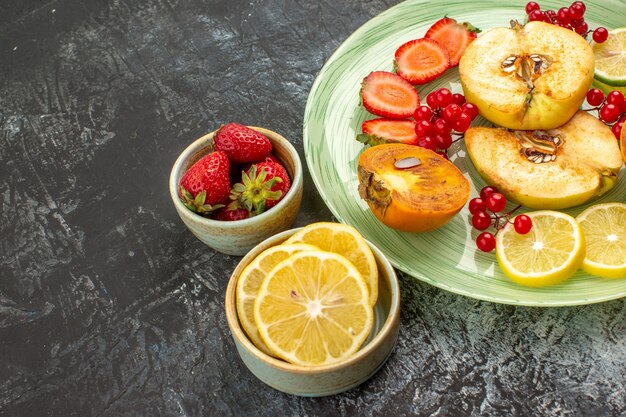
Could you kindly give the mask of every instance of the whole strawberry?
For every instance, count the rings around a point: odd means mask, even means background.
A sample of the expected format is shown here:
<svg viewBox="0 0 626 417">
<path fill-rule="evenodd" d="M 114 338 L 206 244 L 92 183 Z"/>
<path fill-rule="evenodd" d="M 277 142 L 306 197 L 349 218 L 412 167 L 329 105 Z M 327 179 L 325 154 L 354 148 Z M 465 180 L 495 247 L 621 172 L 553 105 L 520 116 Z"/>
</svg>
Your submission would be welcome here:
<svg viewBox="0 0 626 417">
<path fill-rule="evenodd" d="M 223 221 L 233 221 L 245 219 L 250 217 L 250 213 L 246 209 L 242 208 L 238 208 L 222 207 L 215 212 L 212 217 L 213 219 Z"/>
<path fill-rule="evenodd" d="M 223 206 L 228 200 L 230 192 L 229 169 L 230 164 L 228 158 L 225 153 L 219 151 L 215 151 L 203 157 L 198 161 L 184 174 L 179 183 L 179 196 L 184 205 L 191 210 L 199 214 L 206 215 Z"/>
<path fill-rule="evenodd" d="M 257 164 L 263 162 L 274 162 L 280 164 L 281 164 L 280 160 L 273 154 L 268 155 L 268 156 L 261 160 L 254 161 L 254 163 L 251 163 L 245 164 L 241 166 L 241 170 L 246 172 L 250 169 L 253 164 Z"/>
<path fill-rule="evenodd" d="M 288 191 L 291 184 L 289 176 L 285 169 L 281 164 L 274 162 L 263 162 L 253 165 L 247 172 L 242 172 L 242 182 L 234 184 L 230 199 L 236 200 L 245 208 L 249 211 L 251 216 L 257 215 L 276 205 L 285 195 Z"/>
<path fill-rule="evenodd" d="M 214 136 L 214 149 L 223 152 L 227 155 L 231 162 L 238 163 L 245 163 L 261 161 L 269 155 L 272 149 L 271 143 L 267 137 L 256 131 L 240 124 L 234 123 L 230 123 L 221 127 Z"/>
</svg>

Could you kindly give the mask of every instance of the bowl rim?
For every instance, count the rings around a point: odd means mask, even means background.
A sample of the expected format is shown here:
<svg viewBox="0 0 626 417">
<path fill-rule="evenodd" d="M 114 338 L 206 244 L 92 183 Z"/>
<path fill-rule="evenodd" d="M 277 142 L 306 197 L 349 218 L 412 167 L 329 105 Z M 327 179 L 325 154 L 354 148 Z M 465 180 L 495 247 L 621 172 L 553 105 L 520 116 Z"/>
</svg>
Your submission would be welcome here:
<svg viewBox="0 0 626 417">
<path fill-rule="evenodd" d="M 170 196 L 178 212 L 190 214 L 196 220 L 208 226 L 219 226 L 223 228 L 235 228 L 240 226 L 253 225 L 264 220 L 267 217 L 277 212 L 295 198 L 298 193 L 297 190 L 302 187 L 303 179 L 303 169 L 301 160 L 297 151 L 291 142 L 277 132 L 265 128 L 254 126 L 246 126 L 265 135 L 271 141 L 280 142 L 287 150 L 294 164 L 294 172 L 291 180 L 291 184 L 290 188 L 286 194 L 276 205 L 259 215 L 235 221 L 221 221 L 202 216 L 195 213 L 186 208 L 178 196 L 178 182 L 175 177 L 176 173 L 189 158 L 200 150 L 208 146 L 211 140 L 219 129 L 217 129 L 202 136 L 191 143 L 181 152 L 174 163 L 170 172 L 169 181 L 169 186 Z"/>
<path fill-rule="evenodd" d="M 347 359 L 326 365 L 316 366 L 307 366 L 292 364 L 264 353 L 251 342 L 240 324 L 236 307 L 236 289 L 239 276 L 243 270 L 257 255 L 258 248 L 266 245 L 272 241 L 277 246 L 302 227 L 286 230 L 270 237 L 261 242 L 252 249 L 242 258 L 229 278 L 225 296 L 225 309 L 228 325 L 234 338 L 242 344 L 249 353 L 259 360 L 270 366 L 286 372 L 314 375 L 337 371 L 347 368 L 357 363 L 381 346 L 383 342 L 390 334 L 399 318 L 400 310 L 400 291 L 398 278 L 392 265 L 383 253 L 371 242 L 366 240 L 375 257 L 387 272 L 391 301 L 387 318 L 379 331 L 367 345 L 361 348 Z"/>
</svg>

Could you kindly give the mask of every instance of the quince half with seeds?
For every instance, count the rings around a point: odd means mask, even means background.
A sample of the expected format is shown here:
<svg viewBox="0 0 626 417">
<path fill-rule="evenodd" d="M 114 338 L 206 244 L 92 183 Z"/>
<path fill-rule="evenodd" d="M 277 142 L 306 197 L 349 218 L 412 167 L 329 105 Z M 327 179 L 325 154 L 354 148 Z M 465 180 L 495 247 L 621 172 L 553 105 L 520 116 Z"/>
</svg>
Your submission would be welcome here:
<svg viewBox="0 0 626 417">
<path fill-rule="evenodd" d="M 603 122 L 583 111 L 578 111 L 572 119 L 560 128 L 544 131 L 513 131 L 501 128 L 471 127 L 465 134 L 465 142 L 469 156 L 480 175 L 491 185 L 496 186 L 508 199 L 530 208 L 539 209 L 562 209 L 582 204 L 599 196 L 613 188 L 617 181 L 617 176 L 622 164 L 622 158 L 618 144 L 611 130 Z"/>
<path fill-rule="evenodd" d="M 511 129 L 522 130 L 552 129 L 565 124 L 579 109 L 594 78 L 594 54 L 586 40 L 575 32 L 552 24 L 534 21 L 523 26 L 514 21 L 511 28 L 494 28 L 485 33 L 467 47 L 460 61 L 460 79 L 466 99 L 477 106 L 482 116 L 497 125 Z"/>
</svg>

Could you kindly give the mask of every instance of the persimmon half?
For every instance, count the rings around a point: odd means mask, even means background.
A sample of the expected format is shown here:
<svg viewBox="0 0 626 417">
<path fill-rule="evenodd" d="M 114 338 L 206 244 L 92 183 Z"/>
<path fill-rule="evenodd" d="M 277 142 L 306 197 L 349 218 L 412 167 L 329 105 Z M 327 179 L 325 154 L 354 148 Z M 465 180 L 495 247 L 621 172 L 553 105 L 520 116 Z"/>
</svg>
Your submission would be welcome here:
<svg viewBox="0 0 626 417">
<path fill-rule="evenodd" d="M 383 144 L 366 149 L 359 157 L 358 164 L 359 194 L 365 200 L 376 217 L 384 224 L 395 229 L 408 232 L 424 232 L 434 230 L 444 225 L 458 213 L 470 197 L 470 186 L 468 181 L 454 164 L 432 151 L 418 146 L 399 144 Z"/>
</svg>

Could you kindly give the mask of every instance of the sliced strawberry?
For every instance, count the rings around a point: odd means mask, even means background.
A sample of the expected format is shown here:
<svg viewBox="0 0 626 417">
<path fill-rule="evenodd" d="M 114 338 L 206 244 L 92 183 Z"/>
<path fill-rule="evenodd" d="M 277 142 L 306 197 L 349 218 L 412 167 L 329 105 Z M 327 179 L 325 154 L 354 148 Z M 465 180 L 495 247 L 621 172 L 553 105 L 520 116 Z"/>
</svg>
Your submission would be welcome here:
<svg viewBox="0 0 626 417">
<path fill-rule="evenodd" d="M 400 46 L 395 53 L 395 65 L 397 74 L 412 84 L 424 84 L 435 79 L 445 72 L 449 67 L 449 56 L 447 51 L 443 47 L 433 40 L 423 38 L 410 41 Z"/>
<path fill-rule="evenodd" d="M 365 108 L 371 113 L 382 117 L 394 119 L 400 119 L 411 117 L 420 103 L 418 92 L 411 84 L 401 77 L 391 72 L 380 71 L 376 71 L 369 74 L 362 82 L 361 93 L 362 102 Z"/>
<path fill-rule="evenodd" d="M 434 40 L 444 47 L 448 51 L 450 59 L 450 66 L 453 67 L 458 65 L 461 57 L 465 49 L 477 36 L 481 30 L 466 22 L 460 24 L 454 19 L 444 17 L 431 26 L 425 35 L 425 38 Z"/>
<path fill-rule="evenodd" d="M 391 142 L 399 142 L 414 145 L 417 143 L 418 137 L 415 131 L 416 122 L 412 120 L 402 120 L 384 119 L 380 118 L 365 121 L 362 126 L 362 133 L 357 136 L 357 140 L 366 144 L 375 145 Z"/>
</svg>

